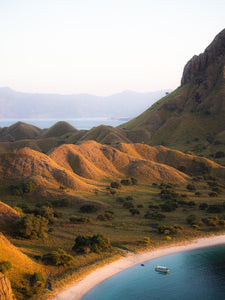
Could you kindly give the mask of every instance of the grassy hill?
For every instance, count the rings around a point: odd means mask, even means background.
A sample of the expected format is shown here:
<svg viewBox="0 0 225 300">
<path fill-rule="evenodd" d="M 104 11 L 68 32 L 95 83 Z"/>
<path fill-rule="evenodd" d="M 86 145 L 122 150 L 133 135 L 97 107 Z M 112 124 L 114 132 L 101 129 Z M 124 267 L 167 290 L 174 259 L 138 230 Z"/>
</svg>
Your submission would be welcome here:
<svg viewBox="0 0 225 300">
<path fill-rule="evenodd" d="M 153 145 L 165 145 L 169 147 L 183 151 L 191 151 L 195 153 L 214 158 L 221 158 L 219 152 L 224 152 L 224 148 L 225 142 L 224 138 L 225 122 L 225 77 L 224 73 L 225 55 L 225 30 L 219 33 L 211 44 L 206 48 L 205 52 L 198 56 L 194 56 L 187 64 L 184 69 L 180 87 L 157 102 L 139 116 L 119 127 L 128 133 L 139 130 L 143 132 L 142 138 L 144 142 Z M 134 142 L 138 142 L 134 135 L 131 139 Z M 218 160 L 219 163 L 224 160 Z"/>
</svg>

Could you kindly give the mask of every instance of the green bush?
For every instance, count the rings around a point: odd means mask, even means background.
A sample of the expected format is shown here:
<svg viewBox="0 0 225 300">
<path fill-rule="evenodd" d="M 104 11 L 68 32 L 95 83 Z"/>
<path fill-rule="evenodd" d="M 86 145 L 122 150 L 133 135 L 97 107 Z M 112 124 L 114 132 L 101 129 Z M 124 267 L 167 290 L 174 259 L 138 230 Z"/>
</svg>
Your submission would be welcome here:
<svg viewBox="0 0 225 300">
<path fill-rule="evenodd" d="M 10 261 L 1 261 L 0 264 L 0 272 L 4 274 L 13 267 L 12 266 L 12 265 Z"/>
<path fill-rule="evenodd" d="M 90 204 L 86 204 L 80 207 L 80 211 L 83 213 L 93 213 L 98 211 L 98 207 L 96 205 Z"/>
<path fill-rule="evenodd" d="M 46 264 L 47 264 L 55 266 L 68 266 L 72 264 L 73 262 L 73 257 L 65 252 L 63 249 L 58 249 L 57 251 L 53 251 L 44 255 L 43 254 L 42 261 Z"/>
<path fill-rule="evenodd" d="M 199 208 L 200 210 L 204 210 L 208 208 L 208 204 L 206 203 L 201 203 L 200 205 L 199 203 Z"/>
<path fill-rule="evenodd" d="M 167 201 L 166 203 L 160 205 L 161 210 L 165 212 L 170 212 L 176 210 L 176 209 L 178 206 L 175 202 L 171 201 Z"/>
<path fill-rule="evenodd" d="M 77 253 L 87 253 L 91 252 L 102 253 L 100 252 L 111 250 L 111 245 L 109 240 L 102 235 L 101 234 L 97 234 L 97 235 L 90 236 L 86 236 L 78 235 L 75 240 L 75 243 L 72 249 L 73 250 Z"/>
<path fill-rule="evenodd" d="M 113 188 L 117 189 L 121 187 L 121 186 L 120 182 L 118 182 L 114 181 L 116 182 L 111 182 L 110 187 Z"/>
<path fill-rule="evenodd" d="M 38 273 L 36 272 L 31 276 L 30 281 L 31 285 L 34 286 L 43 286 L 45 283 L 45 279 L 42 273 Z"/>
<path fill-rule="evenodd" d="M 189 184 L 185 187 L 190 191 L 195 191 L 196 189 L 195 185 L 193 184 Z"/>
<path fill-rule="evenodd" d="M 196 216 L 194 215 L 189 215 L 186 220 L 187 220 L 187 223 L 191 225 L 195 224 L 196 220 Z"/>
<path fill-rule="evenodd" d="M 69 220 L 70 220 L 71 223 L 78 224 L 82 224 L 89 223 L 91 222 L 91 218 L 87 217 L 79 217 L 74 215 L 72 216 L 71 216 Z"/>
<path fill-rule="evenodd" d="M 148 219 L 152 219 L 160 221 L 166 218 L 166 216 L 160 213 L 154 212 L 149 212 L 149 211 L 143 216 Z"/>
<path fill-rule="evenodd" d="M 53 206 L 56 207 L 69 207 L 71 203 L 71 200 L 66 198 L 61 198 L 63 199 L 60 199 L 52 201 Z"/>
<path fill-rule="evenodd" d="M 123 205 L 123 207 L 127 209 L 134 208 L 134 207 L 133 203 L 129 202 L 124 202 Z"/>
<path fill-rule="evenodd" d="M 103 214 L 97 216 L 97 219 L 101 221 L 110 221 L 114 219 L 114 215 L 110 212 L 107 212 Z"/>
<path fill-rule="evenodd" d="M 140 213 L 140 211 L 136 208 L 130 208 L 129 210 L 132 215 L 139 215 Z"/>
</svg>

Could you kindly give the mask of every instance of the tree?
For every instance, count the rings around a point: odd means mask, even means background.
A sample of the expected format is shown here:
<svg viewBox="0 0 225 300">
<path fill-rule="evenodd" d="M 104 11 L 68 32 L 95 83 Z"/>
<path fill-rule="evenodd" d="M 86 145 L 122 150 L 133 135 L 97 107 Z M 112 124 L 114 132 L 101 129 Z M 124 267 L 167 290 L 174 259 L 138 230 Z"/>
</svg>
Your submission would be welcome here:
<svg viewBox="0 0 225 300">
<path fill-rule="evenodd" d="M 43 254 L 42 260 L 44 263 L 56 266 L 67 266 L 71 265 L 73 261 L 73 257 L 65 252 L 63 249 L 58 249 L 57 251 L 53 251 L 44 255 Z"/>
<path fill-rule="evenodd" d="M 78 235 L 75 240 L 75 243 L 72 249 L 73 250 L 77 253 L 86 253 L 93 252 L 100 253 L 104 251 L 111 250 L 111 245 L 109 240 L 102 235 L 101 234 L 97 234 L 97 235 L 90 236 L 86 236 Z"/>
</svg>

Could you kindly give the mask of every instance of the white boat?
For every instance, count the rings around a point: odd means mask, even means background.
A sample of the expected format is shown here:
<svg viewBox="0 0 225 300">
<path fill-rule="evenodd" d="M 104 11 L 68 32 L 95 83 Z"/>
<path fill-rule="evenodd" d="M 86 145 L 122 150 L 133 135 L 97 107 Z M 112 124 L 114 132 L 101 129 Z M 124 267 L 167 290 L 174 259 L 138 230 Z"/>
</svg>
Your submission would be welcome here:
<svg viewBox="0 0 225 300">
<path fill-rule="evenodd" d="M 165 273 L 169 273 L 169 269 L 167 267 L 163 266 L 157 266 L 155 269 L 155 271 Z"/>
</svg>

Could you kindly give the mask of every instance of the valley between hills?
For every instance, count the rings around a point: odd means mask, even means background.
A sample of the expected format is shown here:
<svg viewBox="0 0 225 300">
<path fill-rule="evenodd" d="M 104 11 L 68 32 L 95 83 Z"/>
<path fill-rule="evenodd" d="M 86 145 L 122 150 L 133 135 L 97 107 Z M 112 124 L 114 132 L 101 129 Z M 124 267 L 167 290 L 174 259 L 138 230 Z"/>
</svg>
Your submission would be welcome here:
<svg viewBox="0 0 225 300">
<path fill-rule="evenodd" d="M 5 299 L 49 299 L 59 291 L 98 267 L 126 255 L 126 251 L 139 252 L 150 250 L 160 246 L 188 241 L 197 237 L 224 232 L 225 226 L 225 62 L 225 30 L 223 30 L 206 49 L 204 53 L 193 57 L 185 66 L 180 87 L 157 102 L 136 118 L 116 128 L 103 125 L 87 130 L 78 130 L 64 121 L 60 122 L 45 130 L 22 122 L 0 129 L 0 270 L 3 274 L 0 280 Z"/>
</svg>

